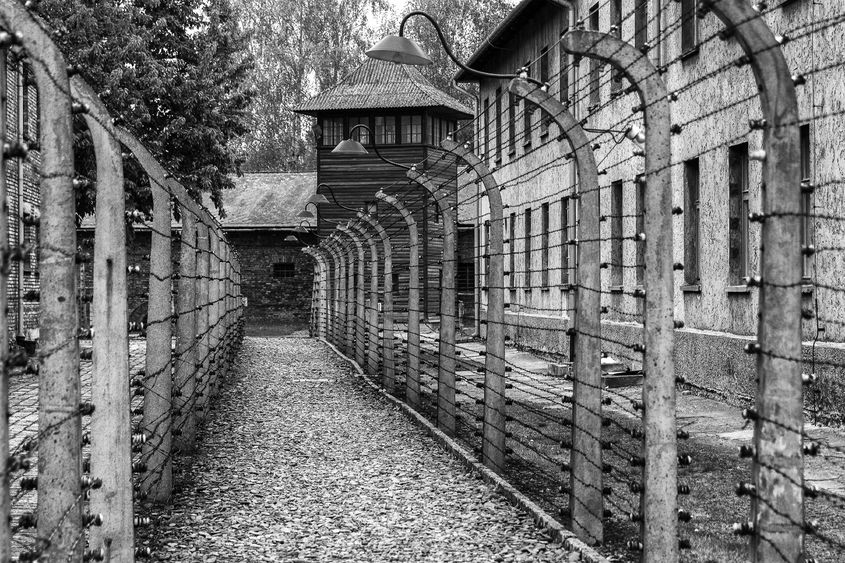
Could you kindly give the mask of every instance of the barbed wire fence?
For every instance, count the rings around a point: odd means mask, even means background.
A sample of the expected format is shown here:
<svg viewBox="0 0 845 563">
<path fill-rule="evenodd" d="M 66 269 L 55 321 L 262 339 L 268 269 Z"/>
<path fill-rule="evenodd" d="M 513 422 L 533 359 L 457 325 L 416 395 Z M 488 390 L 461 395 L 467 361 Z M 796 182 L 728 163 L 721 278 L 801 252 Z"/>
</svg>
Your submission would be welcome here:
<svg viewBox="0 0 845 563">
<path fill-rule="evenodd" d="M 825 463 L 842 464 L 842 442 L 818 424 L 841 425 L 841 324 L 837 319 L 845 290 L 836 277 L 841 268 L 842 177 L 836 166 L 818 167 L 813 140 L 841 136 L 842 109 L 819 112 L 815 90 L 837 82 L 843 62 L 832 45 L 845 20 L 841 6 L 819 5 L 795 18 L 791 2 L 750 4 L 739 0 L 704 0 L 692 11 L 670 4 L 648 12 L 645 25 L 660 22 L 659 32 L 644 43 L 628 31 L 636 10 L 621 15 L 608 34 L 595 31 L 592 21 L 577 21 L 549 50 L 560 48 L 570 59 L 557 73 L 544 77 L 538 59 L 527 62 L 528 72 L 497 91 L 492 120 L 484 110 L 408 173 L 420 195 L 397 182 L 381 189 L 377 213 L 364 211 L 348 223 L 359 238 L 336 235 L 308 252 L 317 257 L 313 332 L 340 344 L 389 390 L 475 450 L 480 459 L 570 526 L 585 543 L 625 549 L 642 560 L 742 560 L 749 550 L 757 561 L 834 561 L 845 555 L 842 492 L 831 482 L 812 483 Z M 747 255 L 729 257 L 745 264 L 744 274 L 727 285 L 751 301 L 744 376 L 701 373 L 676 350 L 687 345 L 679 300 L 699 294 L 709 257 L 689 250 L 686 234 L 705 212 L 706 196 L 696 190 L 708 160 L 743 149 L 749 163 L 738 173 L 760 179 L 757 195 L 730 192 L 731 226 L 748 238 Z M 386 240 L 415 227 L 413 214 L 427 193 L 443 226 L 439 316 L 420 321 L 419 284 L 407 291 L 389 286 L 377 233 L 364 224 L 379 224 Z M 455 281 L 458 247 L 449 216 L 458 229 L 470 225 L 482 307 L 480 339 L 460 335 Z M 727 460 L 699 421 L 702 397 L 741 408 L 751 440 Z M 675 49 L 681 29 L 700 24 L 697 48 L 728 50 L 698 72 L 680 72 L 689 54 Z M 507 147 L 538 140 L 553 156 L 546 160 L 511 154 L 507 164 L 520 163 L 517 175 L 498 174 L 496 157 Z M 349 292 L 337 275 L 362 258 L 355 245 L 369 249 L 370 277 L 359 266 L 358 292 Z M 542 330 L 564 351 L 551 353 L 531 349 L 530 332 Z M 408 310 L 387 309 L 385 295 L 407 298 Z M 559 317 L 541 328 L 526 323 L 522 316 Z M 568 296 L 558 301 L 537 296 L 557 286 Z M 419 259 L 411 259 L 412 278 L 419 281 Z M 697 480 L 710 472 L 718 477 L 697 488 Z M 476 143 L 454 140 L 474 137 L 477 130 L 485 132 Z M 367 315 L 351 319 L 362 301 Z M 548 84 L 540 88 L 524 78 L 531 76 Z M 357 322 L 357 335 L 345 328 Z"/>
<path fill-rule="evenodd" d="M 0 123 L 5 135 L 3 163 L 28 161 L 40 180 L 41 214 L 27 219 L 40 227 L 37 247 L 9 247 L 8 237 L 2 241 L 5 259 L 0 281 L 0 294 L 5 305 L 9 262 L 38 253 L 40 273 L 39 347 L 35 364 L 18 352 L 11 355 L 6 338 L 0 345 L 0 356 L 4 366 L 0 398 L 0 456 L 4 461 L 0 483 L 0 561 L 69 561 L 92 560 L 130 561 L 152 555 L 136 541 L 135 527 L 153 524 L 146 507 L 168 500 L 173 489 L 173 458 L 194 450 L 199 427 L 221 378 L 230 368 L 243 333 L 239 259 L 216 218 L 192 197 L 134 136 L 119 124 L 80 76 L 72 74 L 32 5 L 6 0 L 0 1 L 0 61 L 11 52 L 30 63 L 36 83 L 25 86 L 38 96 L 40 139 L 9 136 L 7 123 Z M 93 143 L 97 166 L 95 179 L 77 175 L 73 166 L 73 115 L 83 116 Z M 123 168 L 130 162 L 146 173 L 153 202 L 152 216 L 125 206 Z M 97 191 L 92 240 L 78 235 L 73 193 L 94 183 Z M 129 325 L 127 305 L 130 276 L 148 276 L 147 316 Z M 150 253 L 142 257 L 128 250 L 127 231 L 150 234 Z M 90 319 L 78 310 L 79 296 L 89 295 Z M 5 170 L 0 171 L 0 195 L 5 199 Z M 80 264 L 89 265 L 80 280 Z M 7 116 L 4 97 L 0 115 Z M 4 315 L 0 329 L 8 331 Z M 7 237 L 6 222 L 0 230 Z"/>
</svg>

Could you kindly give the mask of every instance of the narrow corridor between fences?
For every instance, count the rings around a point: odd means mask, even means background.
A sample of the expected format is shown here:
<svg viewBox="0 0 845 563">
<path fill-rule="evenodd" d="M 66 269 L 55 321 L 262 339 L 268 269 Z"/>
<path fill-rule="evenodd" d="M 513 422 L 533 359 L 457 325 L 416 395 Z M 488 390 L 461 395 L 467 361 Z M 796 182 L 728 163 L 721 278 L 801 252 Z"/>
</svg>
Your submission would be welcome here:
<svg viewBox="0 0 845 563">
<path fill-rule="evenodd" d="M 156 524 L 149 536 L 138 538 L 158 559 L 180 561 L 551 561 L 566 560 L 569 554 L 560 543 L 553 543 L 529 519 L 453 458 L 378 391 L 371 387 L 325 344 L 307 338 L 246 338 L 231 375 L 225 380 L 205 426 L 196 457 L 177 470 L 177 481 L 183 485 L 175 492 L 172 506 L 151 515 Z"/>
</svg>

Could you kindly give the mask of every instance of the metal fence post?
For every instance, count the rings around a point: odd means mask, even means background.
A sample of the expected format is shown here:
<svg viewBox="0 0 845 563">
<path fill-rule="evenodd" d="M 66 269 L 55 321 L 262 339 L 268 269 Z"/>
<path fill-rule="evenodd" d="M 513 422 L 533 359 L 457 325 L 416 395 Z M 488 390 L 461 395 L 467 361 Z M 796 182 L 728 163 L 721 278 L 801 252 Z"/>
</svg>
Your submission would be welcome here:
<svg viewBox="0 0 845 563">
<path fill-rule="evenodd" d="M 443 225 L 443 244 L 441 260 L 441 288 L 438 369 L 438 404 L 437 415 L 438 425 L 447 435 L 454 436 L 456 429 L 456 384 L 455 380 L 456 358 L 455 354 L 456 296 L 455 276 L 456 266 L 456 228 L 454 214 L 446 199 L 448 193 L 438 189 L 428 176 L 413 168 L 407 172 L 407 177 L 427 190 L 438 206 Z"/>
<path fill-rule="evenodd" d="M 409 231 L 409 278 L 408 301 L 407 344 L 406 400 L 415 410 L 420 408 L 420 378 L 419 374 L 420 342 L 419 248 L 418 230 L 414 218 L 404 205 L 393 196 L 380 191 L 375 194 L 376 198 L 390 205 L 399 212 L 407 224 Z"/>
<path fill-rule="evenodd" d="M 470 150 L 469 145 L 460 145 L 450 140 L 443 140 L 440 145 L 446 150 L 456 155 L 473 168 L 483 183 L 488 200 L 490 217 L 489 247 L 488 300 L 485 369 L 484 412 L 482 455 L 484 464 L 500 474 L 504 471 L 506 463 L 506 403 L 505 358 L 504 273 L 504 238 L 503 207 L 500 189 L 491 172 L 478 156 Z"/>
<path fill-rule="evenodd" d="M 561 43 L 567 52 L 606 61 L 626 75 L 640 95 L 646 131 L 644 180 L 647 188 L 645 195 L 645 274 L 645 340 L 643 402 L 645 407 L 644 420 L 644 490 L 642 504 L 643 515 L 641 528 L 645 561 L 676 561 L 678 556 L 677 515 L 677 456 L 675 403 L 673 298 L 674 284 L 673 266 L 670 110 L 666 87 L 657 70 L 643 52 L 611 35 L 597 32 L 576 30 L 565 34 Z"/>
<path fill-rule="evenodd" d="M 150 228 L 151 235 L 147 339 L 143 429 L 147 437 L 143 450 L 143 459 L 147 467 L 142 480 L 142 490 L 148 494 L 148 498 L 155 502 L 165 502 L 170 496 L 172 489 L 171 437 L 171 395 L 172 391 L 171 346 L 172 293 L 171 230 L 171 195 L 161 187 L 164 179 L 150 176 L 150 181 L 153 198 L 153 223 Z"/>
<path fill-rule="evenodd" d="M 395 391 L 395 369 L 393 317 L 394 313 L 392 280 L 393 276 L 392 259 L 392 246 L 388 234 L 380 224 L 368 214 L 359 214 L 360 218 L 374 229 L 382 241 L 384 258 L 383 279 L 383 287 L 384 291 L 382 316 L 383 320 L 382 341 L 383 376 L 382 383 L 386 391 L 392 395 Z"/>
<path fill-rule="evenodd" d="M 38 443 L 38 486 L 37 533 L 39 538 L 49 541 L 37 555 L 52 560 L 81 557 L 83 543 L 78 541 L 82 530 L 81 475 L 81 436 L 79 350 L 77 338 L 78 320 L 76 292 L 76 224 L 72 180 L 74 176 L 73 140 L 70 91 L 66 63 L 57 47 L 23 5 L 13 0 L 0 0 L 0 25 L 22 43 L 24 51 L 37 55 L 40 64 L 32 65 L 39 93 L 40 143 L 42 159 L 40 168 L 41 222 L 39 267 L 41 300 L 39 327 L 41 348 L 39 378 L 39 428 L 50 430 Z"/>
<path fill-rule="evenodd" d="M 175 404 L 177 408 L 177 421 L 176 428 L 180 429 L 179 435 L 175 437 L 176 447 L 181 453 L 191 453 L 195 449 L 197 421 L 193 406 L 196 387 L 197 341 L 197 315 L 196 311 L 197 297 L 196 289 L 197 263 L 197 223 L 195 215 L 186 209 L 182 211 L 182 225 L 177 302 L 177 315 L 176 365 L 175 384 L 179 394 Z"/>
<path fill-rule="evenodd" d="M 603 518 L 601 426 L 601 340 L 600 209 L 600 195 L 596 162 L 589 140 L 580 124 L 563 104 L 524 79 L 518 78 L 510 82 L 509 91 L 536 104 L 555 120 L 561 132 L 561 139 L 565 137 L 573 151 L 578 173 L 579 230 L 577 238 L 577 288 L 574 330 L 573 387 L 571 468 L 569 506 L 573 531 L 587 543 L 601 543 L 603 539 Z"/>
<path fill-rule="evenodd" d="M 761 187 L 762 212 L 766 219 L 761 226 L 758 341 L 759 349 L 757 360 L 758 383 L 752 476 L 757 493 L 751 498 L 754 533 L 751 537 L 754 561 L 802 561 L 804 556 L 803 409 L 801 326 L 801 306 L 800 197 L 799 115 L 795 87 L 782 48 L 763 18 L 750 4 L 737 0 L 703 0 L 702 9 L 711 9 L 738 41 L 749 60 L 758 88 L 761 107 L 766 126 L 763 130 L 764 166 Z"/>
<path fill-rule="evenodd" d="M 120 145 L 107 127 L 111 120 L 104 106 L 92 89 L 77 76 L 71 82 L 73 96 L 88 106 L 86 121 L 94 143 L 97 166 L 94 261 L 93 266 L 93 291 L 99 298 L 93 301 L 93 362 L 91 392 L 95 409 L 91 416 L 91 475 L 102 480 L 102 487 L 90 490 L 90 512 L 104 515 L 103 524 L 91 528 L 90 544 L 105 549 L 107 561 L 130 562 L 134 560 L 134 537 L 131 458 L 131 435 L 127 298 L 127 265 L 124 209 L 123 164 Z"/>
<path fill-rule="evenodd" d="M 373 376 L 378 373 L 379 353 L 378 348 L 379 314 L 378 308 L 379 302 L 378 249 L 375 241 L 365 227 L 357 222 L 352 222 L 349 227 L 358 233 L 369 246 L 370 254 L 370 294 L 369 305 L 366 309 L 367 339 L 368 345 L 366 357 L 367 361 L 367 370 Z"/>
</svg>

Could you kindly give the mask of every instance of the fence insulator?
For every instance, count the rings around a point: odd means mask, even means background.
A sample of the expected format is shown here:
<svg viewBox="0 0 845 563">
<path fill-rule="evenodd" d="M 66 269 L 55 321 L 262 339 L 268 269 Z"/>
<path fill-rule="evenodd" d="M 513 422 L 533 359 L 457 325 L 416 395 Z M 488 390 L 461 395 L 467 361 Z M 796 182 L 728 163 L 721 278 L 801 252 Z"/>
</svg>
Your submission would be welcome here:
<svg viewBox="0 0 845 563">
<path fill-rule="evenodd" d="M 90 111 L 86 104 L 78 102 L 72 102 L 71 107 L 71 112 L 74 114 L 86 114 Z"/>
<path fill-rule="evenodd" d="M 738 482 L 735 488 L 735 492 L 737 496 L 756 496 L 756 487 L 754 484 L 745 482 Z"/>
<path fill-rule="evenodd" d="M 81 438 L 81 442 L 82 446 L 89 445 L 90 445 L 91 441 L 90 440 L 90 433 L 86 432 L 82 434 Z"/>
<path fill-rule="evenodd" d="M 627 514 L 627 516 L 628 520 L 632 522 L 637 522 L 641 521 L 641 516 L 639 513 L 631 512 Z"/>
<path fill-rule="evenodd" d="M 804 494 L 806 498 L 814 499 L 818 497 L 818 488 L 814 485 L 804 485 Z"/>
<path fill-rule="evenodd" d="M 806 84 L 806 79 L 804 75 L 800 74 L 796 74 L 791 76 L 792 81 L 795 86 L 801 86 L 805 84 Z"/>
<path fill-rule="evenodd" d="M 805 385 L 810 385 L 816 383 L 818 379 L 817 373 L 802 373 L 802 383 Z"/>
<path fill-rule="evenodd" d="M 23 159 L 27 157 L 29 153 L 29 147 L 24 143 L 15 142 L 11 143 L 3 143 L 3 158 L 6 159 L 15 159 L 13 158 Z"/>
<path fill-rule="evenodd" d="M 747 420 L 756 420 L 758 417 L 756 410 L 749 408 L 745 408 L 747 409 L 743 409 L 742 414 L 741 412 L 743 418 Z"/>
<path fill-rule="evenodd" d="M 93 413 L 95 409 L 95 405 L 91 403 L 81 403 L 79 407 L 79 411 L 81 416 L 89 416 Z"/>
<path fill-rule="evenodd" d="M 610 518 L 613 516 L 613 512 L 610 509 L 606 508 L 604 510 L 603 508 L 602 516 L 605 518 Z"/>
<path fill-rule="evenodd" d="M 676 432 L 676 436 L 678 439 L 685 440 L 690 438 L 690 433 L 684 430 L 679 430 Z"/>
<path fill-rule="evenodd" d="M 83 561 L 101 561 L 105 560 L 106 553 L 103 547 L 98 548 L 85 550 L 83 554 Z"/>
<path fill-rule="evenodd" d="M 630 430 L 630 434 L 633 438 L 638 439 L 642 439 L 646 436 L 643 430 L 638 428 L 635 428 Z"/>
<path fill-rule="evenodd" d="M 607 314 L 609 312 L 609 308 L 606 306 L 602 306 L 600 311 L 602 315 L 603 314 Z"/>
<path fill-rule="evenodd" d="M 818 455 L 820 451 L 820 447 L 818 443 L 813 442 L 808 445 L 805 444 L 803 447 L 803 451 L 804 455 L 813 456 Z"/>
<path fill-rule="evenodd" d="M 612 487 L 608 486 L 603 486 L 602 489 L 602 495 L 607 496 L 613 495 L 613 491 Z"/>
<path fill-rule="evenodd" d="M 746 286 L 749 287 L 761 287 L 762 285 L 762 280 L 760 276 L 750 276 L 746 278 Z"/>
<path fill-rule="evenodd" d="M 610 397 L 609 397 L 602 398 L 602 402 L 601 400 L 602 405 L 610 405 L 612 404 L 612 400 Z"/>
<path fill-rule="evenodd" d="M 642 486 L 639 482 L 635 481 L 630 481 L 629 484 L 629 491 L 635 494 L 641 493 L 643 491 Z"/>
<path fill-rule="evenodd" d="M 135 557 L 147 558 L 151 557 L 151 549 L 148 547 L 136 547 L 135 550 Z"/>
<path fill-rule="evenodd" d="M 18 528 L 23 529 L 29 528 L 33 528 L 37 526 L 37 514 L 32 512 L 25 512 L 21 514 L 18 520 Z"/>
<path fill-rule="evenodd" d="M 645 155 L 645 150 L 641 148 L 636 148 L 632 150 L 632 155 L 636 157 L 644 157 Z"/>
<path fill-rule="evenodd" d="M 82 476 L 80 480 L 80 484 L 83 489 L 98 489 L 102 487 L 102 479 L 98 478 L 92 478 L 89 476 Z"/>
<path fill-rule="evenodd" d="M 744 352 L 751 354 L 756 354 L 761 352 L 761 346 L 757 341 L 748 343 L 744 347 Z"/>
<path fill-rule="evenodd" d="M 749 152 L 749 159 L 755 161 L 764 162 L 767 157 L 767 152 L 763 149 L 757 149 Z"/>
<path fill-rule="evenodd" d="M 678 520 L 682 522 L 690 522 L 692 519 L 692 514 L 688 511 L 684 509 L 679 509 L 678 512 Z"/>
<path fill-rule="evenodd" d="M 102 514 L 97 513 L 95 514 L 85 514 L 83 517 L 83 525 L 87 527 L 88 526 L 101 526 L 103 522 L 103 518 Z"/>
<path fill-rule="evenodd" d="M 733 523 L 732 530 L 735 535 L 747 536 L 748 535 L 754 535 L 755 531 L 754 523 L 749 521 L 750 522 L 737 523 Z"/>
<path fill-rule="evenodd" d="M 136 516 L 133 518 L 133 522 L 134 526 L 146 526 L 150 525 L 151 521 L 151 519 L 147 516 Z"/>
<path fill-rule="evenodd" d="M 132 410 L 132 414 L 135 415 L 143 415 L 143 411 L 144 411 L 143 407 L 137 407 L 133 409 Z"/>
<path fill-rule="evenodd" d="M 91 466 L 91 462 L 90 458 L 87 458 L 82 460 L 82 472 L 85 473 L 90 473 Z"/>
<path fill-rule="evenodd" d="M 689 486 L 684 484 L 679 484 L 677 487 L 677 491 L 679 495 L 689 495 L 691 490 Z"/>
<path fill-rule="evenodd" d="M 645 462 L 643 457 L 639 456 L 632 456 L 629 460 L 629 465 L 633 467 L 640 467 L 644 466 Z"/>
<path fill-rule="evenodd" d="M 131 443 L 134 445 L 138 445 L 143 444 L 147 441 L 147 437 L 146 434 L 142 433 L 136 433 L 131 435 Z"/>
<path fill-rule="evenodd" d="M 632 293 L 633 297 L 641 298 L 645 298 L 646 294 L 646 290 L 643 288 L 635 288 Z"/>
<path fill-rule="evenodd" d="M 684 321 L 680 320 L 674 320 L 673 322 L 674 328 L 679 329 L 686 327 Z"/>
<path fill-rule="evenodd" d="M 631 551 L 643 551 L 643 543 L 637 540 L 628 540 L 626 543 L 626 547 Z"/>
<path fill-rule="evenodd" d="M 645 353 L 646 349 L 645 345 L 640 343 L 636 343 L 631 346 L 631 348 L 634 352 Z"/>
<path fill-rule="evenodd" d="M 815 253 L 815 249 L 814 245 L 805 245 L 807 246 L 803 246 L 801 251 L 803 256 L 811 256 Z"/>
<path fill-rule="evenodd" d="M 37 489 L 38 482 L 37 477 L 23 477 L 20 482 L 20 489 L 23 491 L 29 491 Z"/>
<path fill-rule="evenodd" d="M 683 454 L 678 456 L 678 462 L 679 466 L 688 466 L 692 464 L 692 459 L 690 455 L 686 454 Z"/>
<path fill-rule="evenodd" d="M 135 473 L 143 473 L 147 471 L 148 467 L 146 463 L 144 462 L 133 462 L 132 465 L 132 471 Z"/>
<path fill-rule="evenodd" d="M 763 223 L 766 219 L 766 215 L 762 213 L 759 213 L 753 212 L 748 214 L 748 220 L 753 223 Z"/>
<path fill-rule="evenodd" d="M 683 271 L 684 269 L 684 267 L 682 263 L 674 263 L 673 266 L 673 270 L 676 271 Z"/>
<path fill-rule="evenodd" d="M 805 522 L 804 527 L 804 532 L 811 534 L 815 534 L 820 526 L 820 522 L 815 519 Z"/>
<path fill-rule="evenodd" d="M 608 474 L 612 472 L 614 468 L 612 465 L 608 464 L 602 464 L 602 472 L 606 474 Z"/>
</svg>

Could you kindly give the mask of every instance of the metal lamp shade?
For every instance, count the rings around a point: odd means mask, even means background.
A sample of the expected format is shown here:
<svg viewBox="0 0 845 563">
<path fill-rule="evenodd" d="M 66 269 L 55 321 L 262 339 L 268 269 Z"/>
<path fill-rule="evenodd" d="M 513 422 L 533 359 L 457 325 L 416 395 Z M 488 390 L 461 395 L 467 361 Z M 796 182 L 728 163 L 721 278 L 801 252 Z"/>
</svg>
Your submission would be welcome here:
<svg viewBox="0 0 845 563">
<path fill-rule="evenodd" d="M 292 235 L 289 235 L 285 237 L 284 242 L 298 242 L 298 240 L 296 236 Z"/>
<path fill-rule="evenodd" d="M 306 228 L 301 225 L 294 229 L 294 232 L 299 233 L 307 233 L 308 231 Z"/>
<path fill-rule="evenodd" d="M 368 154 L 368 152 L 360 142 L 351 139 L 347 139 L 341 141 L 332 151 L 332 153 L 345 154 Z"/>
<path fill-rule="evenodd" d="M 296 217 L 301 218 L 314 218 L 314 214 L 307 210 L 303 210 L 296 215 Z"/>
<path fill-rule="evenodd" d="M 318 193 L 313 195 L 309 198 L 308 203 L 318 204 L 328 204 L 329 200 L 323 195 Z"/>
<path fill-rule="evenodd" d="M 419 65 L 431 65 L 432 61 L 417 43 L 403 36 L 392 35 L 388 35 L 371 48 L 364 53 L 371 58 L 391 62 L 398 64 Z"/>
</svg>

